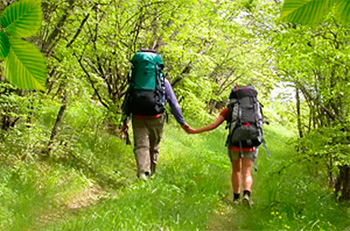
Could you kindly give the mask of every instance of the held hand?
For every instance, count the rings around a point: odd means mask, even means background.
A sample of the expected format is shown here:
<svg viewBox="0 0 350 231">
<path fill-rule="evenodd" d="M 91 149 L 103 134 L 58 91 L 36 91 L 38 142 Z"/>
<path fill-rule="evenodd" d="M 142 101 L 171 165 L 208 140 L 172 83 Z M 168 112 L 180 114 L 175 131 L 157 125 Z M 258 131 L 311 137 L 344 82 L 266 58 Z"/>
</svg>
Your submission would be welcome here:
<svg viewBox="0 0 350 231">
<path fill-rule="evenodd" d="M 182 125 L 182 127 L 188 134 L 192 134 L 196 133 L 196 130 L 192 128 L 187 124 L 183 124 L 185 125 Z"/>
<path fill-rule="evenodd" d="M 187 131 L 185 131 L 189 134 L 194 134 L 198 133 L 197 130 L 190 127 L 189 127 Z"/>
<path fill-rule="evenodd" d="M 125 125 L 122 125 L 121 130 L 124 134 L 125 133 L 128 131 L 129 127 L 129 125 L 128 124 L 124 124 Z"/>
<path fill-rule="evenodd" d="M 189 127 L 189 125 L 188 124 L 184 124 L 180 126 L 183 128 L 181 129 L 184 129 L 187 133 L 187 131 Z"/>
</svg>

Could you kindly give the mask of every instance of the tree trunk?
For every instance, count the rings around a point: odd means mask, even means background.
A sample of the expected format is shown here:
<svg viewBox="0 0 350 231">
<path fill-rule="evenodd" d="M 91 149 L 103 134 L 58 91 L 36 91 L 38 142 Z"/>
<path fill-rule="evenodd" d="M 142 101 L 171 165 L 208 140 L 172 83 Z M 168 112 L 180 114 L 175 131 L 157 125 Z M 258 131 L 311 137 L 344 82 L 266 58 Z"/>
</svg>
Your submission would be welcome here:
<svg viewBox="0 0 350 231">
<path fill-rule="evenodd" d="M 350 169 L 349 165 L 342 165 L 344 166 L 339 166 L 339 168 L 340 172 L 336 182 L 335 188 L 335 192 L 337 196 L 340 195 L 339 197 L 339 201 L 350 201 Z"/>
<path fill-rule="evenodd" d="M 296 100 L 297 116 L 297 122 L 299 134 L 299 137 L 302 138 L 303 136 L 302 125 L 301 118 L 300 101 L 299 89 L 297 87 L 296 90 Z"/>
<path fill-rule="evenodd" d="M 10 122 L 11 118 L 7 115 L 4 115 L 2 118 L 1 125 L 1 129 L 6 131 L 10 128 L 11 120 Z"/>
<path fill-rule="evenodd" d="M 328 154 L 327 157 L 329 160 L 329 164 L 327 165 L 328 171 L 328 181 L 329 187 L 334 188 L 335 186 L 335 178 L 333 172 L 333 156 L 330 154 Z"/>
<path fill-rule="evenodd" d="M 65 111 L 66 110 L 67 102 L 66 96 L 64 95 L 63 97 L 62 104 L 58 113 L 55 124 L 52 130 L 49 143 L 47 149 L 47 151 L 43 153 L 47 156 L 49 155 L 52 149 L 54 141 L 56 137 L 59 125 L 60 125 Z"/>
</svg>

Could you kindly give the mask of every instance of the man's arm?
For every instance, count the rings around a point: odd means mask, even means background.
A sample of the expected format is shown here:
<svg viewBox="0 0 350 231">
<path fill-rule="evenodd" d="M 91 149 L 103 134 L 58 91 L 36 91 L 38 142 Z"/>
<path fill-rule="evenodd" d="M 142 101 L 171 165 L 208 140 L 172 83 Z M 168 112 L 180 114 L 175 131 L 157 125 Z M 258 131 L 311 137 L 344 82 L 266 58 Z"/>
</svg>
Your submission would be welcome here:
<svg viewBox="0 0 350 231">
<path fill-rule="evenodd" d="M 188 133 L 194 130 L 191 127 L 185 123 L 181 108 L 180 107 L 176 96 L 168 80 L 166 78 L 165 80 L 165 90 L 167 102 L 169 103 L 171 110 L 171 112 L 174 116 L 177 121 L 186 132 Z"/>
<path fill-rule="evenodd" d="M 185 126 L 182 125 L 186 125 L 183 115 L 176 96 L 168 80 L 166 78 L 165 80 L 165 90 L 167 102 L 169 103 L 171 110 L 171 112 L 174 116 L 177 122 L 186 130 L 184 127 L 189 127 L 187 126 L 189 125 Z"/>
</svg>

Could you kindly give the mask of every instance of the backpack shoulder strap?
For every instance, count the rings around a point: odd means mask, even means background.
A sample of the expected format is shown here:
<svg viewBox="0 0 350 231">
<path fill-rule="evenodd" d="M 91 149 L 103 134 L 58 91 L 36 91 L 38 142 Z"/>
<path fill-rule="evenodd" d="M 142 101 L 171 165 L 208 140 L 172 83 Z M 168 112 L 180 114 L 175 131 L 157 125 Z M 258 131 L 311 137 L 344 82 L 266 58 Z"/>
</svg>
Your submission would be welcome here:
<svg viewBox="0 0 350 231">
<path fill-rule="evenodd" d="M 265 149 L 268 156 L 269 157 L 271 157 L 271 155 L 268 149 L 264 140 L 265 139 L 262 139 L 262 143 Z"/>
<path fill-rule="evenodd" d="M 235 105 L 238 101 L 237 99 L 233 98 L 232 100 L 231 98 L 228 104 L 227 103 L 228 111 L 226 118 L 225 118 L 227 122 L 230 122 L 232 119 L 232 113 Z"/>
<path fill-rule="evenodd" d="M 232 132 L 235 128 L 237 124 L 238 110 L 238 100 L 234 98 L 232 98 L 228 104 L 228 110 L 226 118 L 226 121 L 227 123 L 225 128 L 228 129 L 228 135 L 225 146 L 229 146 L 229 142 L 231 135 Z M 234 118 L 235 117 L 237 118 Z"/>
</svg>

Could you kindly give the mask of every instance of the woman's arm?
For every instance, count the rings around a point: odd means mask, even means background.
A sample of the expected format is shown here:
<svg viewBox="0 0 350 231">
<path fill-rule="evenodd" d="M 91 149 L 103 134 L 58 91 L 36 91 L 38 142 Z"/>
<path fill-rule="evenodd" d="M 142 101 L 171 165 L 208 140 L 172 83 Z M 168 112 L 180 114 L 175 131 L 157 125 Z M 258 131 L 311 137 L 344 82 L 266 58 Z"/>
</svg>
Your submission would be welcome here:
<svg viewBox="0 0 350 231">
<path fill-rule="evenodd" d="M 201 133 L 203 132 L 212 130 L 218 127 L 225 119 L 221 114 L 220 114 L 214 122 L 208 125 L 198 129 L 193 129 L 189 130 L 188 134 L 189 133 L 192 134 Z"/>
</svg>

